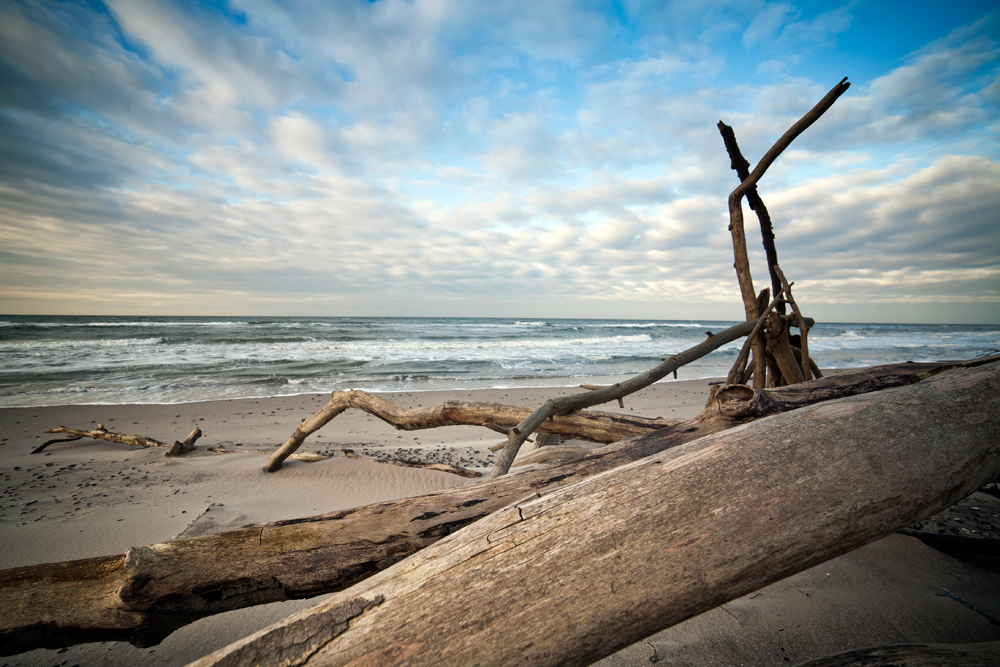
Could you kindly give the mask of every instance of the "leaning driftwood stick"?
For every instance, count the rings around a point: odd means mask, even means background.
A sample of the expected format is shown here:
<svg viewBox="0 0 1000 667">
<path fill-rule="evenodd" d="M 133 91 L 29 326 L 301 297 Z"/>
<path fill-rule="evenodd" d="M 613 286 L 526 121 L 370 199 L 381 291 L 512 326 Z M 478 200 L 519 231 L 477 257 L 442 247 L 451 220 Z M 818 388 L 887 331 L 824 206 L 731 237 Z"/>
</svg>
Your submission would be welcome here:
<svg viewBox="0 0 1000 667">
<path fill-rule="evenodd" d="M 771 302 L 758 318 L 753 329 L 742 347 L 733 366 L 728 375 L 727 380 L 727 384 L 734 384 L 739 383 L 736 376 L 741 375 L 747 361 L 753 340 L 755 340 L 763 327 L 771 311 L 782 299 L 783 295 L 783 291 L 779 291 Z"/>
<path fill-rule="evenodd" d="M 106 430 L 102 424 L 98 424 L 98 428 L 87 431 L 66 428 L 61 426 L 57 428 L 46 430 L 45 433 L 63 433 L 75 436 L 72 441 L 84 437 L 144 448 L 159 447 L 166 447 L 172 450 L 166 454 L 170 456 L 175 455 L 174 449 L 181 453 L 192 450 L 196 441 L 201 437 L 202 433 L 199 428 L 195 428 L 183 442 L 178 441 L 173 444 L 163 442 L 143 436 L 135 435 L 121 435 Z M 33 450 L 32 454 L 40 452 L 48 445 L 61 440 L 54 440 L 45 443 Z"/>
<path fill-rule="evenodd" d="M 448 464 L 414 461 L 392 458 L 387 458 L 383 459 L 377 458 L 360 456 L 350 449 L 342 449 L 344 456 L 348 458 L 384 463 L 400 466 L 407 467 L 421 468 L 435 470 L 470 478 L 481 477 L 482 473 L 478 471 L 464 468 Z"/>
<path fill-rule="evenodd" d="M 730 229 L 733 242 L 736 272 L 745 309 L 747 320 L 757 320 L 758 314 L 747 249 L 742 208 L 742 199 L 754 188 L 769 167 L 794 139 L 818 119 L 849 87 L 846 77 L 836 86 L 815 106 L 790 128 L 768 151 L 753 170 L 729 196 L 728 205 L 730 216 Z M 756 340 L 753 344 L 754 360 L 754 388 L 761 388 L 765 387 L 766 367 L 763 343 Z"/>
<path fill-rule="evenodd" d="M 708 338 L 697 345 L 667 359 L 652 369 L 620 383 L 585 393 L 550 399 L 511 429 L 503 450 L 490 476 L 496 478 L 508 472 L 523 442 L 549 419 L 626 396 L 654 383 L 683 366 L 704 356 L 730 342 L 748 334 L 754 328 L 755 322 L 748 321 L 725 330 Z"/>
<path fill-rule="evenodd" d="M 674 624 L 891 533 L 955 502 L 1000 475 L 1000 364 L 949 371 L 912 386 L 833 401 L 756 422 L 739 429 L 709 436 L 540 496 L 534 494 L 495 513 L 353 587 L 191 664 L 196 667 L 279 662 L 310 667 L 385 663 L 405 658 L 408 667 L 480 664 L 585 665 Z"/>
<path fill-rule="evenodd" d="M 910 384 L 956 366 L 952 364 L 901 364 L 850 371 L 808 383 L 759 392 L 742 385 L 715 387 L 703 412 L 695 418 L 650 434 L 604 447 L 566 463 L 527 470 L 447 491 L 317 516 L 253 526 L 133 549 L 118 555 L 0 570 L 0 656 L 40 648 L 57 648 L 83 642 L 122 640 L 141 645 L 155 644 L 175 629 L 205 616 L 262 603 L 317 595 L 342 589 L 462 527 L 530 494 L 572 483 L 691 440 L 767 416 L 841 397 Z M 964 368 L 999 361 L 997 357 L 960 363 Z"/>
<path fill-rule="evenodd" d="M 362 410 L 388 423 L 398 430 L 417 430 L 456 425 L 474 425 L 505 433 L 532 413 L 530 408 L 487 402 L 464 402 L 452 401 L 426 408 L 406 409 L 378 396 L 359 390 L 333 392 L 329 401 L 312 417 L 303 421 L 281 447 L 274 452 L 266 468 L 269 473 L 279 469 L 286 458 L 300 446 L 306 437 L 320 429 L 344 411 L 351 408 Z M 580 411 L 569 415 L 561 415 L 545 423 L 538 431 L 564 437 L 603 443 L 611 443 L 677 423 L 676 419 L 649 418 L 595 411 Z"/>
</svg>

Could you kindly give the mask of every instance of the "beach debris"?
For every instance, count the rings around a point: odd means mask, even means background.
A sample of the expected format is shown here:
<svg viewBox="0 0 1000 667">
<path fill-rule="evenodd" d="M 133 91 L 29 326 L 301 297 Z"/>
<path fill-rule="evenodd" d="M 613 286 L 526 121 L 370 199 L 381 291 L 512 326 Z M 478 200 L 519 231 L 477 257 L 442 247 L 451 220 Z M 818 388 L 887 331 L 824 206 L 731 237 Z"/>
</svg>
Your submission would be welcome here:
<svg viewBox="0 0 1000 667">
<path fill-rule="evenodd" d="M 202 435 L 200 428 L 195 428 L 184 441 L 176 441 L 172 445 L 149 437 L 136 435 L 124 435 L 111 432 L 105 429 L 104 425 L 99 423 L 96 429 L 88 430 L 80 430 L 67 428 L 62 426 L 44 431 L 47 433 L 63 433 L 74 436 L 70 438 L 50 440 L 35 448 L 29 453 L 34 454 L 41 452 L 52 443 L 75 441 L 84 438 L 89 438 L 144 448 L 159 447 L 170 448 L 164 455 L 168 457 L 179 456 L 195 449 L 195 443 Z"/>
<path fill-rule="evenodd" d="M 360 390 L 332 392 L 330 399 L 316 414 L 297 425 L 293 433 L 272 456 L 265 469 L 270 472 L 278 470 L 285 458 L 297 450 L 308 436 L 320 429 L 347 409 L 362 410 L 388 423 L 398 430 L 418 430 L 455 425 L 481 426 L 505 434 L 532 413 L 530 408 L 491 402 L 471 402 L 451 401 L 430 407 L 409 409 L 397 405 L 379 396 Z M 537 429 L 540 433 L 549 433 L 561 438 L 586 440 L 606 444 L 675 424 L 677 419 L 650 418 L 606 412 L 579 410 L 569 414 L 558 415 L 548 420 Z"/>
<path fill-rule="evenodd" d="M 470 478 L 481 477 L 482 473 L 478 471 L 448 464 L 417 461 L 394 458 L 383 458 L 367 457 L 359 455 L 353 450 L 349 449 L 342 449 L 344 456 L 348 458 L 372 461 L 400 466 L 429 469 L 450 473 Z"/>
<path fill-rule="evenodd" d="M 773 415 L 817 404 L 826 405 L 828 416 L 836 411 L 835 399 L 915 384 L 951 369 L 967 369 L 1000 361 L 1000 356 L 955 364 L 937 363 L 899 364 L 852 370 L 798 385 L 760 391 L 741 385 L 715 387 L 701 415 L 628 441 L 607 445 L 561 464 L 533 466 L 505 476 L 423 496 L 373 504 L 333 513 L 228 530 L 211 535 L 137 548 L 128 555 L 117 554 L 84 560 L 0 570 L 0 656 L 39 648 L 54 648 L 92 641 L 120 640 L 142 645 L 154 644 L 177 628 L 212 614 L 278 600 L 310 597 L 343 589 L 379 571 L 379 566 L 403 558 L 519 499 L 546 493 L 683 444 Z M 788 420 L 810 433 L 816 419 Z M 858 436 L 870 440 L 864 423 L 857 426 Z M 900 461 L 886 469 L 905 468 L 908 461 Z M 938 400 L 933 392 L 927 401 L 931 406 Z M 730 434 L 734 439 L 744 437 L 742 430 Z M 702 490 L 715 492 L 718 483 Z M 949 421 L 963 421 L 956 413 Z M 919 421 L 911 429 L 922 432 Z"/>
<path fill-rule="evenodd" d="M 199 667 L 235 664 L 247 655 L 267 664 L 300 652 L 303 638 L 332 632 L 330 614 L 355 600 L 380 600 L 295 664 L 310 667 L 376 663 L 405 652 L 407 665 L 459 666 L 473 663 L 487 655 L 493 664 L 586 665 L 675 624 L 892 533 L 954 503 L 1000 475 L 1000 362 L 943 372 L 915 385 L 827 402 L 753 422 L 518 501 L 379 573 L 378 578 L 339 592 L 315 605 L 189 665 Z"/>
<path fill-rule="evenodd" d="M 846 77 L 835 86 L 811 109 L 785 132 L 765 154 L 753 170 L 748 172 L 749 164 L 739 151 L 733 130 L 720 121 L 719 128 L 731 159 L 731 167 L 736 170 L 741 183 L 728 197 L 730 225 L 735 260 L 734 264 L 747 320 L 756 320 L 760 315 L 763 303 L 767 303 L 769 290 L 765 288 L 758 296 L 753 285 L 747 248 L 741 199 L 746 197 L 757 214 L 761 224 L 762 235 L 775 294 L 785 288 L 785 282 L 779 277 L 771 220 L 756 191 L 757 184 L 766 171 L 795 138 L 820 118 L 850 86 Z M 760 389 L 770 386 L 779 386 L 781 381 L 794 382 L 800 376 L 791 369 L 796 363 L 785 363 L 793 354 L 787 344 L 787 329 L 790 322 L 778 312 L 766 337 L 755 336 L 751 342 L 754 362 L 748 368 L 753 378 L 754 388 Z M 769 385 L 768 349 L 773 360 L 776 354 L 782 359 L 781 366 L 771 369 Z M 808 375 L 809 361 L 803 355 L 800 361 L 803 381 Z M 788 376 L 782 375 L 782 369 L 788 372 Z M 800 335 L 804 337 L 807 331 L 802 331 Z M 750 378 L 743 377 L 742 383 Z"/>
</svg>

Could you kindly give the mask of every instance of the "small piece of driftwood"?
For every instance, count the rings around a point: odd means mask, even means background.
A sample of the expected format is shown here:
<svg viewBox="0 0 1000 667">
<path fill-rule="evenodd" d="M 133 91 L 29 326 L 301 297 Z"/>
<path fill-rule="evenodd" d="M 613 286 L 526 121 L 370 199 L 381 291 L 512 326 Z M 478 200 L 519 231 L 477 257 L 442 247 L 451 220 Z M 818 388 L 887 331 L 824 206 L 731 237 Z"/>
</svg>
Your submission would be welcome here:
<svg viewBox="0 0 1000 667">
<path fill-rule="evenodd" d="M 45 433 L 64 433 L 74 437 L 66 439 L 57 439 L 48 441 L 33 450 L 32 454 L 39 453 L 51 444 L 61 442 L 75 441 L 84 437 L 144 448 L 159 447 L 170 448 L 164 456 L 177 456 L 193 450 L 195 442 L 202 436 L 201 430 L 196 427 L 184 441 L 177 441 L 172 444 L 166 443 L 146 436 L 117 434 L 106 430 L 102 424 L 98 424 L 98 428 L 86 431 L 62 427 L 46 430 Z"/>
</svg>

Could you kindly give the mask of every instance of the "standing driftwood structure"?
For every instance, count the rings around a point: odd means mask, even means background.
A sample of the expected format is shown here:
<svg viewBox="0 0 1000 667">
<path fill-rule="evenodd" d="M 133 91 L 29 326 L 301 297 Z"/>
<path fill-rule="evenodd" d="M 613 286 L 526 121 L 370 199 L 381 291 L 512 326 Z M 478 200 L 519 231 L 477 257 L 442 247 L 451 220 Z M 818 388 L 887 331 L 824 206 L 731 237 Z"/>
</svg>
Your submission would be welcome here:
<svg viewBox="0 0 1000 667">
<path fill-rule="evenodd" d="M 756 190 L 758 182 L 770 166 L 795 138 L 822 116 L 850 86 L 845 77 L 814 107 L 790 128 L 768 151 L 752 171 L 747 173 L 748 163 L 739 151 L 733 130 L 720 121 L 719 126 L 731 158 L 732 166 L 738 173 L 742 183 L 729 195 L 728 204 L 736 271 L 747 320 L 759 318 L 758 296 L 754 289 L 746 243 L 742 199 L 746 197 L 760 218 L 766 253 L 775 293 L 784 286 L 779 278 L 773 231 L 770 218 Z M 767 347 L 782 356 L 779 366 L 783 376 L 794 382 L 801 381 L 802 374 L 794 371 L 795 362 L 785 363 L 791 354 L 787 339 L 787 323 L 777 315 L 768 330 L 768 344 L 756 336 L 752 343 L 754 388 L 767 387 Z"/>
<path fill-rule="evenodd" d="M 685 443 L 769 416 L 840 398 L 910 385 L 957 366 L 949 364 L 901 364 L 850 371 L 799 385 L 760 391 L 742 385 L 716 386 L 700 416 L 592 452 L 564 464 L 534 467 L 480 483 L 418 497 L 391 501 L 318 516 L 276 522 L 131 549 L 125 553 L 59 563 L 0 570 L 0 655 L 102 640 L 126 640 L 142 646 L 156 643 L 175 629 L 207 615 L 273 601 L 314 596 L 346 588 L 454 532 L 528 495 L 548 492 Z M 1000 366 L 1000 357 L 958 364 L 968 368 L 990 363 Z"/>
<path fill-rule="evenodd" d="M 959 500 L 1000 474 L 1000 364 L 944 372 L 916 385 L 824 403 L 709 436 L 545 494 L 526 497 L 347 590 L 193 663 L 192 667 L 267 664 L 314 666 L 397 664 L 442 667 L 476 664 L 584 665 L 690 617 L 893 532 Z"/>
</svg>

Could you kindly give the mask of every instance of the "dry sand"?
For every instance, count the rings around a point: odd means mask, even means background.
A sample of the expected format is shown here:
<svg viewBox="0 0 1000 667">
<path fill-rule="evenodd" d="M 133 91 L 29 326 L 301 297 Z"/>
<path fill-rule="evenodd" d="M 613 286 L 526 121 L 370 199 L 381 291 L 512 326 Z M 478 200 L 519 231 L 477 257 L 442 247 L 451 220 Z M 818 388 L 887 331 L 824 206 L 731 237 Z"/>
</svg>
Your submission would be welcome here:
<svg viewBox="0 0 1000 667">
<path fill-rule="evenodd" d="M 327 395 L 206 402 L 180 405 L 80 406 L 0 409 L 0 568 L 120 553 L 130 547 L 254 523 L 305 516 L 467 484 L 476 481 L 441 472 L 400 467 L 342 457 L 340 450 L 346 447 L 366 456 L 408 458 L 449 463 L 488 471 L 495 456 L 487 448 L 503 438 L 480 427 L 450 427 L 418 432 L 400 431 L 360 411 L 347 411 L 309 439 L 300 451 L 334 455 L 316 464 L 290 460 L 278 474 L 261 472 L 267 456 L 249 450 L 274 450 L 298 424 L 325 403 Z M 1000 618 L 1000 569 L 997 558 L 945 555 L 910 537 L 895 535 L 727 604 L 623 650 L 599 664 L 621 666 L 648 665 L 650 658 L 680 665 L 785 665 L 841 650 L 884 643 L 1000 641 L 1000 628 L 980 613 L 938 592 L 946 588 L 981 610 Z M 270 604 L 209 617 L 182 628 L 155 647 L 139 649 L 122 642 L 85 644 L 58 651 L 40 650 L 0 659 L 1 665 L 182 665 L 314 603 L 316 599 Z M 181 440 L 197 425 L 205 432 L 195 453 L 178 459 L 163 459 L 163 449 L 142 449 L 92 440 L 53 444 L 44 453 L 29 455 L 30 450 L 53 436 L 42 433 L 50 427 L 93 428 L 100 423 L 113 432 L 145 435 L 165 441 Z M 660 383 L 626 399 L 625 410 L 646 416 L 687 418 L 699 413 L 708 391 L 708 380 Z M 579 392 L 572 388 L 401 393 L 384 396 L 404 406 L 428 406 L 447 400 L 493 401 L 536 406 L 549 397 Z M 973 500 L 983 521 L 1000 525 L 996 499 L 980 494 Z M 239 454 L 208 454 L 209 446 L 246 451 Z M 615 403 L 600 408 L 620 412 Z"/>
</svg>

